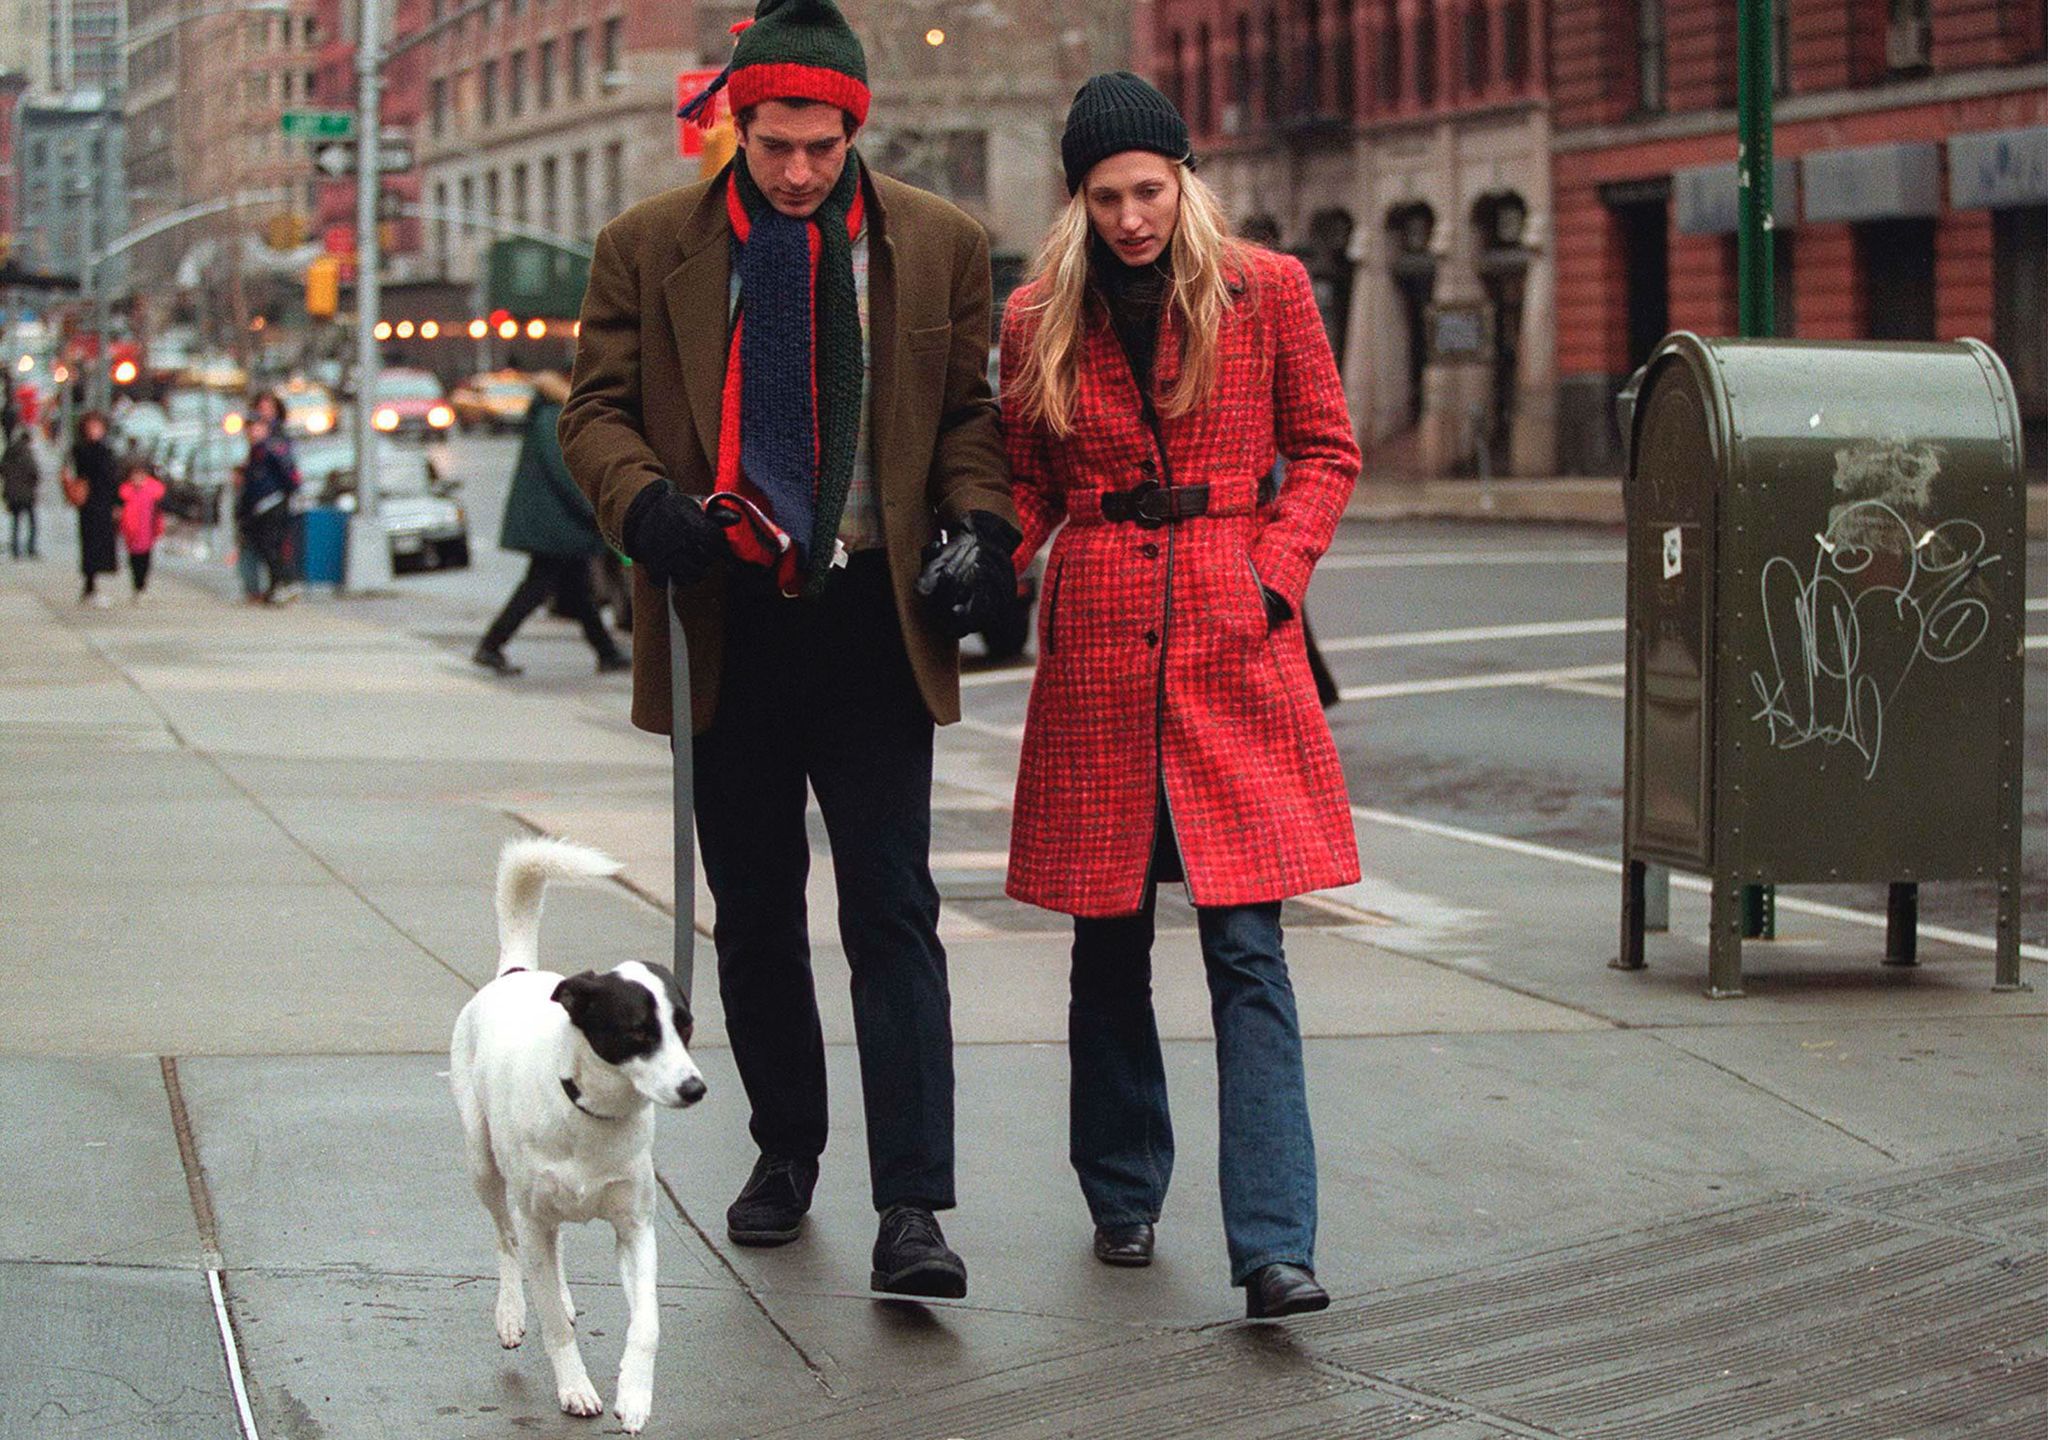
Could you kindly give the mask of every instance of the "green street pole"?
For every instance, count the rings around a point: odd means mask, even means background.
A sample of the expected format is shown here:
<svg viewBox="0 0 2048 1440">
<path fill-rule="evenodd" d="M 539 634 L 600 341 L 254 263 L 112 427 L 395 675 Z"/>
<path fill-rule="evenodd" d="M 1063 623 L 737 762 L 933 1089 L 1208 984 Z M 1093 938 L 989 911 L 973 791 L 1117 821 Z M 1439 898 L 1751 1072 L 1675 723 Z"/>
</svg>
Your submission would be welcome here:
<svg viewBox="0 0 2048 1440">
<path fill-rule="evenodd" d="M 1738 323 L 1743 338 L 1775 337 L 1773 214 L 1774 190 L 1772 41 L 1775 0 L 1739 0 L 1737 15 L 1738 38 Z M 1749 937 L 1775 938 L 1774 888 L 1767 886 L 1749 886 L 1744 888 L 1744 930 Z"/>
</svg>

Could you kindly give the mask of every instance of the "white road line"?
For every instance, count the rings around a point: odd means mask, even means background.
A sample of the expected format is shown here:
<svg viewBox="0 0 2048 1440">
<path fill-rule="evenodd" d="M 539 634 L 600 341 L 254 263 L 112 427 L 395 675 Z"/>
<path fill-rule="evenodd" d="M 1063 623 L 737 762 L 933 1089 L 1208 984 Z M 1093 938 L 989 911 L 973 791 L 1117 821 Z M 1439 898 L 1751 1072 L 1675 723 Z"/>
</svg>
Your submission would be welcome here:
<svg viewBox="0 0 2048 1440">
<path fill-rule="evenodd" d="M 1574 621 L 1537 622 L 1429 630 L 1336 638 L 1317 641 L 1325 654 L 1383 650 L 1522 639 L 1623 633 L 1626 621 L 1621 617 Z"/>
<path fill-rule="evenodd" d="M 1544 687 L 1552 691 L 1585 695 L 1606 699 L 1625 699 L 1627 693 L 1624 686 L 1595 682 L 1560 682 Z"/>
<path fill-rule="evenodd" d="M 2048 611 L 2048 598 L 2028 598 L 2025 603 L 2025 609 L 2030 612 Z"/>
<path fill-rule="evenodd" d="M 249 1401 L 238 1347 L 227 1308 L 219 1269 L 208 1268 L 206 1272 L 213 1305 L 244 1440 L 261 1440 Z"/>
<path fill-rule="evenodd" d="M 1498 672 L 1448 678 L 1343 687 L 1340 693 L 1343 700 L 1376 700 L 1500 688 L 1545 687 L 1565 682 L 1615 679 L 1625 674 L 1625 665 L 1612 663 L 1542 671 Z"/>
<path fill-rule="evenodd" d="M 1620 877 L 1623 865 L 1618 861 L 1362 806 L 1352 806 L 1353 816 L 1373 823 L 1499 851 L 1595 871 Z M 1888 927 L 1888 916 L 1789 896 L 1780 891 L 1775 900 L 1779 909 L 1879 930 Z M 1996 951 L 1993 937 L 1922 923 L 1917 932 L 1924 937 L 1987 953 Z M 1711 893 L 1711 884 L 1703 877 L 1674 873 L 1672 884 L 1693 893 Z M 2022 945 L 2019 950 L 2024 959 L 2048 963 L 2048 946 Z"/>
<path fill-rule="evenodd" d="M 1626 561 L 1625 549 L 1597 549 L 1333 553 L 1325 555 L 1318 563 L 1318 569 L 1353 570 L 1483 566 L 1598 565 L 1623 565 Z"/>
<path fill-rule="evenodd" d="M 2048 648 L 2048 635 L 2035 636 L 2031 635 L 2024 638 L 2024 648 L 2030 650 Z"/>
</svg>

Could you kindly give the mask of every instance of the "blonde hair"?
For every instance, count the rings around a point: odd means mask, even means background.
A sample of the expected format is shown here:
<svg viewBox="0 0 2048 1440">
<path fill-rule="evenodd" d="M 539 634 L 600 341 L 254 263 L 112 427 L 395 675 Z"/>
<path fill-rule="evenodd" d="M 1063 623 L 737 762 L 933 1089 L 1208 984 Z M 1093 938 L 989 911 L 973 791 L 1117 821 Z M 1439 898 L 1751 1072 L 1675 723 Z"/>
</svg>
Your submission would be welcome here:
<svg viewBox="0 0 2048 1440">
<path fill-rule="evenodd" d="M 1239 293 L 1252 278 L 1244 259 L 1245 242 L 1235 239 L 1213 190 L 1183 163 L 1175 166 L 1180 189 L 1178 222 L 1168 249 L 1171 286 L 1167 303 L 1178 313 L 1183 339 L 1180 371 L 1161 406 L 1161 415 L 1179 418 L 1207 403 L 1217 383 L 1222 328 Z M 1034 294 L 1021 302 L 1038 322 L 1012 383 L 1026 419 L 1063 438 L 1071 434 L 1080 360 L 1088 321 L 1092 227 L 1082 190 L 1074 194 L 1042 246 L 1033 266 Z"/>
</svg>

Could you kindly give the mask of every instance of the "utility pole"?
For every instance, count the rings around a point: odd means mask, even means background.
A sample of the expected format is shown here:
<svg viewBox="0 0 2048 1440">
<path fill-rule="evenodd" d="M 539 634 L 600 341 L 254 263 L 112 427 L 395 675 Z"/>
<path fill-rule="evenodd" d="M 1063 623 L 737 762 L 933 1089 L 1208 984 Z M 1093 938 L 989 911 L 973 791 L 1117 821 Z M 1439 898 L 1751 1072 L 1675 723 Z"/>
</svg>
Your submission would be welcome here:
<svg viewBox="0 0 2048 1440">
<path fill-rule="evenodd" d="M 1774 338 L 1776 333 L 1774 271 L 1773 37 L 1775 4 L 1784 0 L 1738 0 L 1738 324 L 1743 338 Z M 1774 888 L 1760 885 L 1744 888 L 1744 930 L 1750 937 L 1775 937 Z"/>
<path fill-rule="evenodd" d="M 381 355 L 374 332 L 381 306 L 379 288 L 381 258 L 377 225 L 377 201 L 381 186 L 381 101 L 383 53 L 382 21 L 384 0 L 361 0 L 354 62 L 358 86 L 356 246 L 356 390 L 353 427 L 356 447 L 356 505 L 348 531 L 346 588 L 355 592 L 388 586 L 391 578 L 389 544 L 378 513 L 377 453 L 379 438 L 373 420 Z"/>
</svg>

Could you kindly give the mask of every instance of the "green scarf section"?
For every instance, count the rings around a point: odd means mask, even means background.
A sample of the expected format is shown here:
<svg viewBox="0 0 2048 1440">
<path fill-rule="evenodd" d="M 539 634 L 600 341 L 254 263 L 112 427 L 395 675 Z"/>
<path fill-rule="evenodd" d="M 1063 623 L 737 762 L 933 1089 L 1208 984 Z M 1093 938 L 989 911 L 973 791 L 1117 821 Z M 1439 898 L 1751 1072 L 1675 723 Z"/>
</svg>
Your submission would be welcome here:
<svg viewBox="0 0 2048 1440">
<path fill-rule="evenodd" d="M 817 595 L 828 582 L 849 492 L 861 426 L 866 386 L 866 356 L 853 269 L 853 235 L 861 224 L 861 163 L 857 153 L 851 153 L 834 189 L 809 220 L 821 240 L 815 283 L 816 301 L 810 336 L 773 336 L 772 353 L 800 373 L 808 354 L 815 371 L 815 416 L 818 460 L 804 594 Z M 736 194 L 751 222 L 774 210 L 740 156 L 730 167 Z M 736 266 L 741 277 L 740 309 L 746 313 L 746 280 L 761 270 L 747 266 L 744 242 L 737 242 Z M 802 286 L 804 276 L 775 277 L 766 284 Z M 758 316 L 748 318 L 750 350 L 759 337 L 750 332 Z"/>
</svg>

